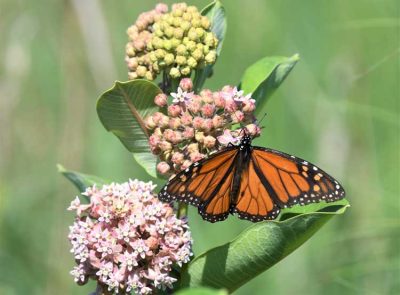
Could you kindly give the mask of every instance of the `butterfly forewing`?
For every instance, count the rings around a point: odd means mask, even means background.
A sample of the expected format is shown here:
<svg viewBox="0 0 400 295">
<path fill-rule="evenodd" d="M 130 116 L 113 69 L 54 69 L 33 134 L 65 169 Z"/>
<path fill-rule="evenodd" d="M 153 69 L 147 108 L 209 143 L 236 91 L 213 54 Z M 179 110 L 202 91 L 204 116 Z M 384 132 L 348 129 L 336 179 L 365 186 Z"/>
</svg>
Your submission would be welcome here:
<svg viewBox="0 0 400 295">
<path fill-rule="evenodd" d="M 289 207 L 295 204 L 299 204 L 304 205 L 313 202 L 318 202 L 322 200 L 329 202 L 336 201 L 344 197 L 344 191 L 340 184 L 324 171 L 314 165 L 303 160 L 275 150 L 259 147 L 253 147 L 252 160 L 264 177 L 268 185 L 271 186 L 275 194 L 275 202 L 282 208 Z"/>
</svg>

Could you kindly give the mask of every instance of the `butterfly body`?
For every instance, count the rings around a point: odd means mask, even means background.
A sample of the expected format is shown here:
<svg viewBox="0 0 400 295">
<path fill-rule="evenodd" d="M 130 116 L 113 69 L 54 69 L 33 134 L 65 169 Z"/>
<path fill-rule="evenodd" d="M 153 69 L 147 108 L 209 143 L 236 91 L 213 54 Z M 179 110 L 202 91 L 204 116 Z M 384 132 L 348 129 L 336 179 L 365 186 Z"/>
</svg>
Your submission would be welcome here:
<svg viewBox="0 0 400 295">
<path fill-rule="evenodd" d="M 275 219 L 282 209 L 298 204 L 303 205 L 323 201 L 330 202 L 338 200 L 344 197 L 344 191 L 340 184 L 326 173 L 316 166 L 301 159 L 275 150 L 251 145 L 251 137 L 245 134 L 238 146 L 230 145 L 223 150 L 212 155 L 208 158 L 195 163 L 185 170 L 179 173 L 167 183 L 158 195 L 160 200 L 170 202 L 175 200 L 191 204 L 197 207 L 201 216 L 206 220 L 212 222 L 222 221 L 228 217 L 229 213 L 237 214 L 239 218 L 255 222 L 270 219 Z"/>
</svg>

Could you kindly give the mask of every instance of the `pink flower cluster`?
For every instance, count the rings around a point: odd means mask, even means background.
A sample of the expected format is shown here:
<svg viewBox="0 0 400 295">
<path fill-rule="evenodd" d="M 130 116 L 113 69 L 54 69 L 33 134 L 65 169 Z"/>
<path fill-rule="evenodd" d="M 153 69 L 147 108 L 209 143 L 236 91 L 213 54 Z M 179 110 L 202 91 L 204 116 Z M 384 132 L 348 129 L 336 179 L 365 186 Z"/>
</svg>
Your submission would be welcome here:
<svg viewBox="0 0 400 295">
<path fill-rule="evenodd" d="M 195 162 L 231 143 L 236 145 L 243 134 L 241 128 L 246 128 L 247 132 L 254 137 L 260 135 L 260 129 L 256 123 L 256 119 L 254 115 L 255 101 L 250 95 L 243 96 L 243 91 L 238 91 L 237 87 L 225 86 L 219 91 L 213 92 L 207 89 L 202 90 L 199 95 L 192 93 L 193 82 L 188 78 L 181 79 L 177 93 L 171 93 L 173 100 L 171 104 L 167 104 L 167 94 L 160 94 L 155 97 L 154 101 L 162 110 L 149 116 L 145 120 L 146 127 L 152 132 L 149 141 L 152 152 L 160 157 L 161 162 L 157 165 L 157 169 L 160 174 L 166 175 L 180 172 Z"/>
<path fill-rule="evenodd" d="M 174 213 L 172 207 L 159 201 L 153 193 L 154 186 L 151 182 L 147 183 L 130 179 L 128 183 L 105 185 L 100 189 L 95 186 L 89 188 L 82 194 L 90 198 L 90 204 L 81 204 L 78 197 L 73 201 L 68 209 L 76 211 L 77 215 L 75 222 L 70 228 L 69 239 L 72 245 L 71 251 L 74 255 L 77 265 L 71 272 L 78 284 L 85 284 L 89 278 L 95 279 L 102 285 L 107 286 L 109 291 L 121 294 L 129 294 L 133 291 L 137 294 L 148 294 L 153 293 L 155 289 L 171 288 L 176 279 L 170 275 L 172 265 L 176 264 L 180 266 L 190 260 L 192 239 L 186 221 L 177 218 Z"/>
</svg>

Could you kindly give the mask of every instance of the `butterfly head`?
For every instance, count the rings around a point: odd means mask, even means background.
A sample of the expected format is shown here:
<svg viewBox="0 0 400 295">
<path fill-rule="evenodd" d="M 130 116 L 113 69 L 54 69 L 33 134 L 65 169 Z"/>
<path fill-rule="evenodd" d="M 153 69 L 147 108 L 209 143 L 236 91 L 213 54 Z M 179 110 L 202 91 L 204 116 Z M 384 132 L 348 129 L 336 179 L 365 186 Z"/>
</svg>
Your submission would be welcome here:
<svg viewBox="0 0 400 295">
<path fill-rule="evenodd" d="M 242 137 L 242 138 L 239 145 L 242 148 L 249 147 L 251 144 L 252 139 L 250 135 L 246 134 Z"/>
</svg>

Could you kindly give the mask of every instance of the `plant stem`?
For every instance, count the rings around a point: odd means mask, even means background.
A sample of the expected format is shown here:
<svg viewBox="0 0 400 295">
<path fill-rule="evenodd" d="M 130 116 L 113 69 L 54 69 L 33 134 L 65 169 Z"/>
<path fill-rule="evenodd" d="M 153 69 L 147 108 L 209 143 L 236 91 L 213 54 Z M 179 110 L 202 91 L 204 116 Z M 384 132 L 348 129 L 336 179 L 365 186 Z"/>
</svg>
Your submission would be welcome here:
<svg viewBox="0 0 400 295">
<path fill-rule="evenodd" d="M 178 218 L 182 218 L 187 216 L 188 206 L 189 205 L 182 202 L 180 202 L 178 206 L 177 216 Z"/>
</svg>

